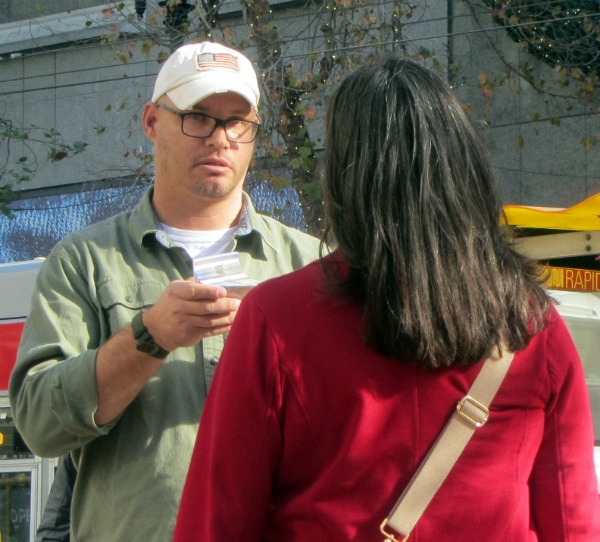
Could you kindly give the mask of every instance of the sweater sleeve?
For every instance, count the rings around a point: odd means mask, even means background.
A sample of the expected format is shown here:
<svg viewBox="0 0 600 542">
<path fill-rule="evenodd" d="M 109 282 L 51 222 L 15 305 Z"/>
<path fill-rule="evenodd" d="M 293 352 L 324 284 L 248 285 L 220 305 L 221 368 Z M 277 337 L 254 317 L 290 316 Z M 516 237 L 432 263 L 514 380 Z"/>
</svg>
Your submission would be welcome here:
<svg viewBox="0 0 600 542">
<path fill-rule="evenodd" d="M 282 436 L 279 418 L 282 397 L 277 345 L 260 310 L 255 291 L 249 294 L 243 302 L 227 340 L 206 403 L 182 498 L 173 542 L 187 542 L 213 540 L 243 540 L 247 542 L 260 540 L 264 530 L 271 496 L 272 480 L 277 470 L 282 447 Z"/>
<path fill-rule="evenodd" d="M 554 321 L 547 333 L 546 352 L 551 398 L 546 411 L 546 420 L 542 441 L 533 466 L 530 482 L 532 517 L 540 542 L 558 541 L 581 542 L 592 540 L 600 535 L 600 503 L 593 454 L 594 439 L 590 405 L 583 367 L 570 335 L 560 316 L 554 311 Z"/>
</svg>

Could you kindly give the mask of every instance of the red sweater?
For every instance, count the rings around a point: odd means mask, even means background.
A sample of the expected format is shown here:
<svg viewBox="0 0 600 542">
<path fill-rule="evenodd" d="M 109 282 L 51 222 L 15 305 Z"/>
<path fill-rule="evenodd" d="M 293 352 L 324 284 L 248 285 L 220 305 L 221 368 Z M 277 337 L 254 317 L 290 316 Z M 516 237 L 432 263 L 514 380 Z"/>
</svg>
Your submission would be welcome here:
<svg viewBox="0 0 600 542">
<path fill-rule="evenodd" d="M 360 307 L 327 293 L 319 262 L 301 270 L 257 286 L 244 300 L 224 349 L 207 402 L 182 499 L 174 542 L 266 541 L 270 542 L 381 541 L 380 526 L 481 367 L 426 370 L 379 354 L 365 345 L 360 332 Z M 600 541 L 600 509 L 594 465 L 592 420 L 582 365 L 565 325 L 554 309 L 547 329 L 535 336 L 526 350 L 518 353 L 492 405 L 489 422 L 477 431 L 411 534 L 411 542 L 451 541 L 456 542 Z"/>
</svg>

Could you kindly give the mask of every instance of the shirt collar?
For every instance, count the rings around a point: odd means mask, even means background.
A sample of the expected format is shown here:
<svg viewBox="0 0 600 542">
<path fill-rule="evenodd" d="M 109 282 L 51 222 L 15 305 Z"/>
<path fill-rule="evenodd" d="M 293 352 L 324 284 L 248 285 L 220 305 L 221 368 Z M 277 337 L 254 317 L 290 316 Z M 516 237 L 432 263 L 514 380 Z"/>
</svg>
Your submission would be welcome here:
<svg viewBox="0 0 600 542">
<path fill-rule="evenodd" d="M 157 237 L 158 227 L 157 228 L 158 221 L 151 202 L 152 200 L 153 186 L 145 192 L 138 205 L 133 211 L 130 220 L 130 226 L 133 236 L 140 245 L 146 246 L 150 237 L 156 239 L 166 247 L 165 241 Z M 243 196 L 243 205 L 234 238 L 249 236 L 257 236 L 265 243 L 276 253 L 278 252 L 277 247 L 277 242 L 269 228 L 265 226 L 264 219 L 256 211 L 248 194 L 244 191 Z"/>
<path fill-rule="evenodd" d="M 242 211 L 241 211 L 237 229 L 233 237 L 247 235 L 251 233 L 253 229 L 253 223 L 250 216 L 250 209 L 252 208 L 252 204 L 248 195 L 244 192 L 242 197 L 243 197 Z"/>
<path fill-rule="evenodd" d="M 133 236 L 137 243 L 143 246 L 147 246 L 149 236 L 155 237 L 157 229 L 157 220 L 151 202 L 153 191 L 153 186 L 145 192 L 136 208 L 132 212 L 130 220 L 130 228 Z"/>
<path fill-rule="evenodd" d="M 260 215 L 255 209 L 248 194 L 244 191 L 243 195 L 244 199 L 244 204 L 242 212 L 240 216 L 239 227 L 234 237 L 238 238 L 246 236 L 256 236 L 260 239 L 261 244 L 265 244 L 277 255 L 279 251 L 278 248 L 280 241 L 274 235 L 272 229 L 266 224 L 266 217 Z M 263 253 L 264 255 L 264 246 Z"/>
</svg>

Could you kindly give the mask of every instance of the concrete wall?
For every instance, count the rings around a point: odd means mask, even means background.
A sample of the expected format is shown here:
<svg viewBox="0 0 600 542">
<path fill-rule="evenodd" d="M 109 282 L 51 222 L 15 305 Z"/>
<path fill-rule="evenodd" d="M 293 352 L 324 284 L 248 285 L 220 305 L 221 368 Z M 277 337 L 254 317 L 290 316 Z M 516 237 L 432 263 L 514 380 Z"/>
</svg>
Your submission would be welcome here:
<svg viewBox="0 0 600 542">
<path fill-rule="evenodd" d="M 44 0 L 43 2 L 27 0 L 3 0 L 0 4 L 0 24 L 34 18 L 46 15 L 61 13 L 96 6 L 104 6 L 106 2 L 95 0 Z"/>
<path fill-rule="evenodd" d="M 22 126 L 54 127 L 68 142 L 83 141 L 89 144 L 85 153 L 54 163 L 39 159 L 36 180 L 20 186 L 30 190 L 130 176 L 144 163 L 139 157 L 152 151 L 141 132 L 139 118 L 144 103 L 150 96 L 154 78 L 159 66 L 155 60 L 141 53 L 134 33 L 121 42 L 106 44 L 101 42 L 101 36 L 119 26 L 123 32 L 135 32 L 135 28 L 116 13 L 113 17 L 102 11 L 106 4 L 79 2 L 46 2 L 44 10 L 54 10 L 61 6 L 77 4 L 78 10 L 0 25 L 0 115 Z M 483 127 L 505 202 L 552 206 L 569 206 L 600 190 L 600 145 L 586 151 L 581 144 L 582 136 L 600 134 L 600 116 L 590 114 L 590 108 L 599 106 L 598 100 L 586 106 L 569 105 L 561 99 L 547 99 L 514 74 L 505 82 L 505 68 L 493 48 L 500 50 L 507 61 L 520 65 L 527 62 L 533 66 L 535 78 L 551 81 L 557 77 L 556 72 L 528 54 L 484 13 L 480 14 L 481 28 L 476 25 L 461 1 L 451 0 L 454 36 L 449 43 L 447 35 L 447 1 L 421 0 L 410 19 L 404 20 L 403 33 L 407 54 L 415 54 L 421 49 L 434 53 L 442 73 L 446 72 L 448 62 L 459 64 L 460 70 L 453 83 L 460 98 L 473 107 L 472 118 Z M 293 63 L 298 73 L 307 72 L 312 61 L 306 53 L 325 48 L 319 20 L 312 11 L 297 7 L 273 12 L 279 36 L 286 36 L 282 65 Z M 234 37 L 241 39 L 247 30 L 237 1 L 229 0 L 222 5 L 221 12 Z M 322 143 L 322 115 L 326 98 L 319 96 L 306 100 L 318 113 L 308 129 L 318 146 Z M 486 74 L 494 84 L 493 98 L 485 98 L 478 83 L 479 74 Z M 392 2 L 372 2 L 373 15 L 389 19 Z M 23 14 L 30 13 L 37 1 L 19 2 Z M 124 51 L 133 53 L 127 64 L 123 64 L 116 56 Z M 5 20 L 17 3 L 2 3 Z M 125 1 L 125 13 L 133 13 L 133 1 Z M 23 144 L 12 149 L 13 156 L 25 151 Z M 369 52 L 366 48 L 356 62 L 365 62 Z M 551 125 L 549 118 L 560 118 L 561 126 Z M 250 48 L 246 52 L 252 58 L 256 53 Z M 157 2 L 148 2 L 149 12 Z M 572 94 L 572 87 L 563 91 Z"/>
<path fill-rule="evenodd" d="M 57 21 L 48 16 L 28 23 L 41 31 L 48 30 L 44 40 L 55 40 L 55 44 L 30 50 L 28 40 L 17 41 L 14 33 L 10 34 L 15 41 L 13 47 L 17 52 L 4 55 L 0 61 L 0 115 L 12 121 L 15 126 L 27 127 L 36 126 L 44 130 L 32 132 L 32 136 L 44 140 L 43 133 L 52 127 L 59 132 L 67 143 L 78 141 L 86 142 L 88 146 L 85 152 L 58 162 L 51 162 L 45 159 L 47 151 L 44 146 L 30 142 L 13 145 L 11 156 L 26 154 L 28 146 L 38 155 L 35 179 L 19 187 L 29 190 L 131 175 L 143 164 L 133 153 L 134 148 L 143 155 L 151 151 L 141 131 L 139 119 L 144 102 L 149 99 L 154 78 L 159 65 L 145 56 L 135 56 L 126 65 L 116 57 L 120 47 L 100 42 L 98 35 L 109 33 L 112 24 L 117 24 L 117 16 L 105 18 L 97 7 L 70 14 L 70 19 Z M 57 33 L 50 25 L 71 28 L 79 36 L 87 31 L 90 42 L 78 41 L 67 47 L 62 45 L 72 39 L 68 29 Z M 99 14 L 96 23 L 87 28 L 83 24 Z M 27 35 L 21 28 L 20 34 Z"/>
<path fill-rule="evenodd" d="M 68 142 L 81 141 L 88 143 L 85 153 L 55 163 L 39 159 L 36 179 L 18 187 L 31 190 L 133 175 L 144 162 L 138 158 L 151 152 L 151 147 L 142 134 L 139 120 L 144 103 L 150 96 L 155 75 L 159 68 L 155 48 L 150 56 L 141 54 L 134 27 L 119 14 L 107 16 L 103 5 L 65 13 L 0 25 L 0 72 L 0 114 L 17 125 L 55 128 Z M 279 35 L 285 39 L 282 62 L 275 68 L 284 71 L 286 64 L 293 64 L 297 74 L 302 78 L 318 60 L 308 59 L 308 52 L 326 48 L 320 26 L 322 20 L 315 16 L 316 12 L 300 7 L 276 10 L 273 16 Z M 445 3 L 424 2 L 404 30 L 409 54 L 415 54 L 420 46 L 434 49 L 443 61 L 446 44 Z M 235 40 L 247 39 L 248 28 L 238 3 L 230 0 L 222 4 L 221 13 Z M 324 95 L 306 98 L 306 103 L 317 110 L 316 120 L 307 126 L 317 148 L 322 144 Z M 380 20 L 389 20 L 393 4 L 372 2 L 370 13 Z M 113 30 L 117 24 L 123 32 L 132 32 L 120 42 L 102 43 L 101 36 Z M 355 66 L 367 60 L 368 48 L 353 51 Z M 133 13 L 133 1 L 125 1 L 125 15 Z M 129 63 L 123 64 L 117 56 L 126 50 Z M 41 145 L 32 145 L 40 157 L 46 155 Z M 24 144 L 12 150 L 15 156 L 26 151 Z M 249 47 L 245 52 L 254 59 L 256 51 Z M 148 2 L 147 17 L 157 3 Z M 164 33 L 160 20 L 154 26 Z M 343 69 L 336 68 L 335 77 L 339 77 Z M 281 5 L 281 0 L 273 0 L 273 6 Z M 361 15 L 350 13 L 349 17 Z"/>
<path fill-rule="evenodd" d="M 526 63 L 531 66 L 534 82 L 545 81 L 543 88 L 548 88 L 559 79 L 559 74 L 552 68 L 528 53 L 523 43 L 515 43 L 502 27 L 496 26 L 487 9 L 480 9 L 478 16 L 481 26 L 475 24 L 464 3 L 455 1 L 454 36 L 452 43 L 453 61 L 461 66 L 461 70 L 455 81 L 456 91 L 460 98 L 473 106 L 472 118 L 483 127 L 505 203 L 558 207 L 568 207 L 600 191 L 600 144 L 586 151 L 580 140 L 585 136 L 597 136 L 600 132 L 600 115 L 592 113 L 600 106 L 599 97 L 586 104 L 582 104 L 573 99 L 577 85 L 574 81 L 567 87 L 553 87 L 554 97 L 538 92 L 524 79 L 509 71 L 498 55 L 497 50 L 512 65 L 521 66 Z M 492 98 L 485 97 L 477 78 L 482 74 L 488 76 L 494 85 Z M 551 119 L 559 119 L 560 125 L 552 124 Z"/>
</svg>

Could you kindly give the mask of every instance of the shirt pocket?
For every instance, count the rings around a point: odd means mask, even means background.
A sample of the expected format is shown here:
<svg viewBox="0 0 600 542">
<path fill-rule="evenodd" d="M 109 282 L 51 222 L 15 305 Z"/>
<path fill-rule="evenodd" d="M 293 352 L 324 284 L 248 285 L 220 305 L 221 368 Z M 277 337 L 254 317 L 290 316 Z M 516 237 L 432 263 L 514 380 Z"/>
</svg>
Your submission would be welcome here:
<svg viewBox="0 0 600 542">
<path fill-rule="evenodd" d="M 160 298 L 166 286 L 158 281 L 145 279 L 129 282 L 122 282 L 109 278 L 101 281 L 97 288 L 98 298 L 104 312 L 110 328 L 109 334 L 112 334 L 129 324 L 137 312 L 153 305 Z"/>
</svg>

